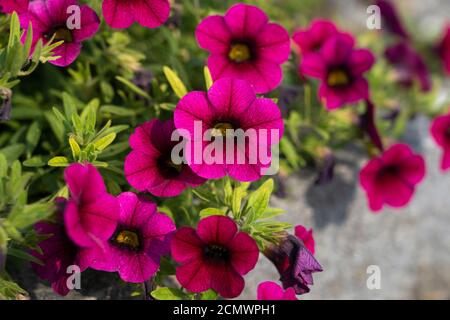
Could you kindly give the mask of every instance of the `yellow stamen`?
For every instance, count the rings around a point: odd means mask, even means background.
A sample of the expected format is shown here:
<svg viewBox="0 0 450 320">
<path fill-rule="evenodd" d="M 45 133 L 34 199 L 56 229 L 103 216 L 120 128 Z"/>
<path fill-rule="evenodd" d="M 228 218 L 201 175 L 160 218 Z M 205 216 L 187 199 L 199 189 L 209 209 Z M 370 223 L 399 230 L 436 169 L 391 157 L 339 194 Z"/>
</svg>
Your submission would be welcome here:
<svg viewBox="0 0 450 320">
<path fill-rule="evenodd" d="M 329 86 L 336 86 L 347 85 L 349 82 L 349 78 L 346 72 L 345 72 L 341 70 L 337 70 L 330 72 L 328 75 L 327 82 Z"/>
<path fill-rule="evenodd" d="M 251 58 L 250 51 L 249 47 L 245 44 L 238 43 L 231 46 L 231 50 L 229 51 L 229 55 L 228 55 L 231 60 L 239 63 L 244 62 L 250 59 Z"/>
<path fill-rule="evenodd" d="M 226 136 L 226 130 L 229 129 L 234 129 L 234 128 L 230 123 L 224 122 L 220 122 L 215 125 L 211 132 L 211 134 L 213 137 L 222 136 Z"/>
<path fill-rule="evenodd" d="M 134 248 L 138 248 L 140 244 L 139 241 L 138 235 L 134 232 L 126 230 L 123 230 L 117 235 L 115 240 L 117 243 L 125 245 Z"/>
<path fill-rule="evenodd" d="M 54 34 L 54 42 L 60 41 L 62 40 L 67 43 L 69 43 L 73 40 L 71 32 L 66 28 L 60 28 L 56 30 Z"/>
</svg>

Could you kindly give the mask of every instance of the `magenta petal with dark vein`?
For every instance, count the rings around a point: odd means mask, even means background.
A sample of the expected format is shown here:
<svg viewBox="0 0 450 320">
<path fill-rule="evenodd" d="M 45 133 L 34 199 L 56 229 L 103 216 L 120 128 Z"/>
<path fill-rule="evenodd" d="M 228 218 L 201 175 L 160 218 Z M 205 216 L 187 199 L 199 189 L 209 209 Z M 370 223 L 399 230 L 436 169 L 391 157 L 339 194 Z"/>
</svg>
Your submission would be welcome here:
<svg viewBox="0 0 450 320">
<path fill-rule="evenodd" d="M 379 156 L 369 161 L 360 172 L 360 184 L 365 191 L 367 196 L 370 209 L 375 212 L 381 210 L 385 204 L 395 208 L 403 207 L 409 203 L 413 196 L 416 187 L 423 179 L 425 175 L 425 163 L 423 157 L 417 154 L 414 154 L 412 149 L 408 146 L 404 144 L 395 144 L 388 149 Z"/>
<path fill-rule="evenodd" d="M 296 296 L 295 290 L 291 287 L 290 287 L 285 290 L 280 286 L 276 283 L 271 281 L 267 281 L 259 284 L 257 290 L 257 300 L 298 300 Z"/>
<path fill-rule="evenodd" d="M 443 153 L 441 159 L 441 164 L 440 166 L 442 171 L 447 171 L 450 167 L 450 134 L 449 136 L 450 128 L 450 114 L 447 114 L 436 117 L 431 124 L 430 131 L 431 135 L 438 146 L 442 149 Z"/>
<path fill-rule="evenodd" d="M 28 9 L 29 0 L 0 0 L 0 12 L 7 13 L 11 13 L 15 12 L 20 15 L 26 13 Z"/>
<path fill-rule="evenodd" d="M 227 77 L 245 80 L 251 84 L 257 93 L 266 93 L 276 88 L 282 80 L 281 64 L 289 58 L 290 50 L 290 42 L 289 35 L 285 29 L 278 24 L 270 23 L 266 14 L 257 7 L 245 4 L 236 4 L 229 9 L 224 16 L 213 15 L 206 18 L 197 26 L 195 34 L 200 47 L 210 52 L 208 60 L 208 66 L 214 80 Z"/>
</svg>

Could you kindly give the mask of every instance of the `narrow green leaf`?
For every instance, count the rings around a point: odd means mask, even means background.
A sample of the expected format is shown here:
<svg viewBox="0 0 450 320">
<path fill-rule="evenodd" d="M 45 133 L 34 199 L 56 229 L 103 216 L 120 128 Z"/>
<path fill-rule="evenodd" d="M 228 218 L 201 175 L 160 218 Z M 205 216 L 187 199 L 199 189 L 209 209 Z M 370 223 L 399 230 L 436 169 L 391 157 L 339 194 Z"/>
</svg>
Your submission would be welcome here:
<svg viewBox="0 0 450 320">
<path fill-rule="evenodd" d="M 116 133 L 113 132 L 102 138 L 95 141 L 94 144 L 94 145 L 96 149 L 101 151 L 105 149 L 107 147 L 114 141 L 116 137 Z"/>
<path fill-rule="evenodd" d="M 48 161 L 48 165 L 54 167 L 65 167 L 69 165 L 69 162 L 67 158 L 63 156 L 58 156 L 53 158 Z"/>
<path fill-rule="evenodd" d="M 181 80 L 175 72 L 170 68 L 164 65 L 163 70 L 163 71 L 169 83 L 176 95 L 180 98 L 187 94 L 187 90 L 185 86 Z"/>
<path fill-rule="evenodd" d="M 182 300 L 186 298 L 186 295 L 180 289 L 164 287 L 161 287 L 151 292 L 152 297 L 153 297 L 158 300 Z"/>
</svg>

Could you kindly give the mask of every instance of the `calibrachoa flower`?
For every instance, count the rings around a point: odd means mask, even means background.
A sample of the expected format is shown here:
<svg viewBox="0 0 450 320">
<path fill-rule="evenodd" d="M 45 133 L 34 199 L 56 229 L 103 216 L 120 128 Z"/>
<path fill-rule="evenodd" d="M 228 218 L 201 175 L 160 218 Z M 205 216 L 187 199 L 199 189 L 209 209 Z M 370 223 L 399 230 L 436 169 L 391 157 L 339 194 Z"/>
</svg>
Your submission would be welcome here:
<svg viewBox="0 0 450 320">
<path fill-rule="evenodd" d="M 288 60 L 290 53 L 290 38 L 286 30 L 278 24 L 269 23 L 267 15 L 257 7 L 244 4 L 236 4 L 229 9 L 224 16 L 217 15 L 208 17 L 199 24 L 195 33 L 200 47 L 210 52 L 208 60 L 208 66 L 214 80 L 226 77 L 231 77 L 245 80 L 254 86 L 257 93 L 266 93 L 278 86 L 282 79 L 281 64 Z"/>
<path fill-rule="evenodd" d="M 67 232 L 71 239 L 78 245 L 82 247 L 90 247 L 98 245 L 103 240 L 107 240 L 113 233 L 116 228 L 119 215 L 119 207 L 117 199 L 106 192 L 105 185 L 101 176 L 95 167 L 90 164 L 81 164 L 77 163 L 69 166 L 64 172 L 64 176 L 70 192 L 70 197 L 67 204 L 64 216 Z"/>
<path fill-rule="evenodd" d="M 90 266 L 91 268 L 110 272 L 117 271 L 122 279 L 127 282 L 140 283 L 146 281 L 155 274 L 159 267 L 161 256 L 170 253 L 170 241 L 172 232 L 175 231 L 175 225 L 169 217 L 156 211 L 156 204 L 138 196 L 131 192 L 124 192 L 117 197 L 120 204 L 120 216 L 117 227 L 112 236 L 100 246 L 102 249 L 94 249 L 85 255 L 93 261 Z"/>
<path fill-rule="evenodd" d="M 375 61 L 373 54 L 369 50 L 363 49 L 354 49 L 354 38 L 346 34 L 340 34 L 329 39 L 323 46 L 319 53 L 311 53 L 305 56 L 302 61 L 300 66 L 302 74 L 320 79 L 319 96 L 324 102 L 326 106 L 329 110 L 336 109 L 346 104 L 355 103 L 361 100 L 366 100 L 369 96 L 369 89 L 367 80 L 362 75 L 370 69 Z"/>
<path fill-rule="evenodd" d="M 408 39 L 409 37 L 405 29 L 402 24 L 395 8 L 389 1 L 385 0 L 379 0 L 375 3 L 380 9 L 383 20 L 383 28 L 385 27 L 388 31 L 402 38 Z"/>
<path fill-rule="evenodd" d="M 60 58 L 49 62 L 55 65 L 64 67 L 70 65 L 77 57 L 80 53 L 82 46 L 82 41 L 91 38 L 97 31 L 100 25 L 100 21 L 95 11 L 86 5 L 80 5 L 80 25 L 76 26 L 76 18 L 71 16 L 77 11 L 71 11 L 69 6 L 78 6 L 77 0 L 35 0 L 30 2 L 26 19 L 21 18 L 21 24 L 24 29 L 28 28 L 28 23 L 31 22 L 33 27 L 33 47 L 40 38 L 45 45 L 54 35 L 54 42 L 63 40 L 65 42 L 53 50 L 55 56 L 60 56 Z M 24 35 L 23 40 L 26 40 Z"/>
<path fill-rule="evenodd" d="M 102 7 L 103 15 L 107 24 L 114 28 L 128 28 L 135 22 L 145 27 L 151 28 L 155 28 L 163 24 L 168 19 L 170 12 L 170 4 L 168 0 L 103 0 Z"/>
<path fill-rule="evenodd" d="M 377 211 L 381 210 L 384 204 L 394 207 L 403 207 L 409 203 L 415 191 L 415 186 L 421 182 L 425 175 L 425 163 L 423 157 L 417 154 L 414 154 L 412 149 L 408 145 L 402 144 L 395 144 L 384 152 L 380 156 L 370 160 L 360 172 L 360 182 L 362 187 L 366 193 L 371 211 Z"/>
<path fill-rule="evenodd" d="M 439 116 L 434 119 L 432 123 L 430 131 L 433 138 L 438 145 L 443 149 L 443 153 L 441 161 L 441 169 L 444 171 L 450 169 L 450 113 L 445 115 Z"/>
<path fill-rule="evenodd" d="M 313 235 L 313 230 L 312 228 L 308 230 L 303 226 L 298 224 L 295 228 L 295 236 L 301 240 L 303 241 L 303 243 L 308 250 L 313 254 L 315 254 L 315 241 Z"/>
<path fill-rule="evenodd" d="M 257 299 L 260 300 L 298 300 L 296 296 L 295 290 L 291 287 L 290 287 L 285 290 L 275 282 L 267 281 L 259 284 L 257 290 Z"/>
<path fill-rule="evenodd" d="M 174 112 L 174 118 L 176 129 L 183 129 L 189 133 L 191 146 L 189 154 L 185 155 L 189 165 L 195 173 L 202 177 L 210 179 L 220 178 L 228 174 L 231 177 L 240 181 L 253 181 L 259 179 L 264 171 L 270 166 L 271 156 L 270 147 L 278 142 L 283 134 L 283 122 L 279 108 L 271 99 L 263 98 L 257 98 L 255 93 L 251 86 L 243 80 L 224 78 L 215 82 L 208 92 L 190 92 L 181 99 Z M 246 133 L 253 133 L 255 141 L 243 144 L 235 143 L 230 131 L 241 129 Z M 233 155 L 227 155 L 227 144 L 233 143 Z M 213 155 L 205 151 L 212 146 L 217 150 L 217 154 Z M 205 141 L 202 137 L 209 131 L 211 137 L 210 141 Z M 203 159 L 196 159 L 199 146 L 203 154 L 198 155 Z M 256 159 L 251 159 L 251 154 L 258 155 Z M 216 162 L 213 158 L 220 158 Z M 239 162 L 238 157 L 244 160 Z M 228 161 L 227 156 L 232 160 Z"/>
<path fill-rule="evenodd" d="M 395 66 L 397 73 L 397 81 L 405 87 L 411 87 L 416 78 L 419 82 L 423 92 L 430 91 L 432 86 L 428 69 L 420 54 L 415 51 L 410 45 L 405 42 L 402 42 L 385 49 L 385 56 L 388 61 Z"/>
<path fill-rule="evenodd" d="M 327 20 L 317 19 L 312 22 L 308 29 L 300 29 L 296 31 L 293 35 L 293 40 L 298 47 L 301 55 L 305 55 L 309 53 L 316 52 L 320 51 L 325 42 L 334 36 L 340 33 L 336 26 L 333 22 Z"/>
<path fill-rule="evenodd" d="M 444 36 L 441 41 L 438 48 L 438 52 L 443 62 L 447 74 L 450 74 L 450 24 L 446 27 Z"/>
<path fill-rule="evenodd" d="M 375 118 L 375 106 L 369 98 L 365 103 L 366 105 L 366 109 L 364 113 L 360 115 L 359 120 L 359 126 L 367 135 L 370 139 L 374 146 L 376 146 L 380 152 L 384 150 L 383 142 L 376 125 Z"/>
<path fill-rule="evenodd" d="M 173 147 L 178 143 L 171 140 L 171 135 L 175 129 L 173 120 L 168 120 L 164 122 L 157 120 L 151 120 L 136 128 L 135 132 L 131 135 L 129 140 L 132 151 L 125 159 L 124 167 L 125 175 L 130 185 L 140 191 L 147 191 L 156 196 L 166 197 L 179 195 L 185 188 L 198 186 L 206 181 L 198 176 L 185 164 L 174 164 L 171 159 L 171 154 Z"/>
<path fill-rule="evenodd" d="M 265 247 L 264 254 L 275 266 L 280 274 L 280 280 L 282 283 L 284 290 L 291 287 L 295 290 L 296 294 L 303 294 L 309 292 L 310 290 L 308 286 L 313 284 L 313 280 L 312 273 L 321 272 L 322 268 L 313 255 L 306 247 L 300 239 L 292 235 L 287 235 L 278 245 L 270 244 Z"/>
<path fill-rule="evenodd" d="M 22 14 L 27 12 L 29 0 L 0 0 L 0 12 L 7 13 L 11 13 L 15 12 L 18 14 Z"/>
<path fill-rule="evenodd" d="M 189 227 L 181 227 L 174 235 L 171 246 L 173 259 L 182 265 L 177 267 L 176 276 L 181 285 L 191 292 L 202 292 L 211 288 L 219 293 L 222 297 L 229 298 L 237 297 L 242 291 L 244 287 L 244 280 L 242 276 L 246 274 L 254 268 L 258 260 L 259 252 L 257 244 L 247 233 L 239 232 L 236 224 L 231 218 L 224 216 L 211 216 L 201 220 L 198 224 L 197 230 Z"/>
<path fill-rule="evenodd" d="M 88 267 L 89 263 L 80 253 L 81 252 L 77 245 L 73 243 L 67 234 L 63 221 L 63 214 L 68 200 L 58 197 L 55 201 L 57 206 L 56 222 L 39 222 L 33 227 L 38 235 L 50 235 L 50 237 L 42 241 L 38 245 L 43 252 L 33 251 L 31 253 L 32 255 L 43 262 L 43 265 L 32 263 L 32 267 L 41 279 L 48 280 L 51 284 L 54 291 L 61 295 L 67 295 L 70 290 L 67 285 L 68 276 L 72 275 L 68 267 L 74 265 L 79 267 L 82 272 Z"/>
</svg>

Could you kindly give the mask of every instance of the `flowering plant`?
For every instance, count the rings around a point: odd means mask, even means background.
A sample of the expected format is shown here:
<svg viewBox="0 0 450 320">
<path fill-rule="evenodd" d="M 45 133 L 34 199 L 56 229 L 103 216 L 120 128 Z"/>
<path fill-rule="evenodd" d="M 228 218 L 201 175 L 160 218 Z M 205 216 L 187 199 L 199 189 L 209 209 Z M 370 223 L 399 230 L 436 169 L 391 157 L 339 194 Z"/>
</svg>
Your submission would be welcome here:
<svg viewBox="0 0 450 320">
<path fill-rule="evenodd" d="M 405 143 L 397 143 L 409 119 L 420 113 L 435 119 L 429 133 L 443 150 L 441 169 L 450 168 L 450 120 L 445 99 L 437 99 L 444 73 L 449 71 L 449 29 L 445 31 L 434 47 L 425 48 L 409 34 L 390 1 L 377 1 L 386 28 L 360 35 L 347 30 L 345 24 L 320 18 L 320 1 L 291 1 L 274 11 L 275 1 L 231 1 L 105 0 L 101 1 L 51 0 L 18 1 L 0 0 L 0 154 L 0 299 L 28 299 L 29 294 L 19 275 L 29 269 L 61 296 L 89 285 L 89 274 L 100 275 L 126 287 L 127 295 L 149 299 L 211 299 L 240 297 L 248 283 L 245 278 L 263 258 L 272 263 L 277 278 L 263 280 L 253 292 L 251 298 L 296 300 L 313 289 L 314 278 L 331 266 L 322 266 L 312 229 L 302 226 L 301 214 L 274 207 L 273 197 L 283 197 L 284 179 L 307 167 L 316 169 L 318 186 L 332 180 L 337 151 L 350 143 L 362 146 L 367 160 L 360 172 L 360 186 L 367 196 L 368 207 L 376 213 L 386 206 L 400 208 L 409 204 L 426 174 L 424 158 Z M 298 226 L 283 221 L 282 214 L 298 215 Z M 442 60 L 438 66 L 428 62 Z"/>
</svg>

